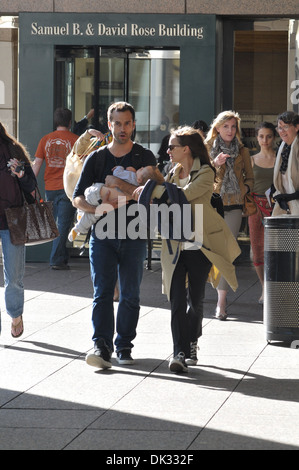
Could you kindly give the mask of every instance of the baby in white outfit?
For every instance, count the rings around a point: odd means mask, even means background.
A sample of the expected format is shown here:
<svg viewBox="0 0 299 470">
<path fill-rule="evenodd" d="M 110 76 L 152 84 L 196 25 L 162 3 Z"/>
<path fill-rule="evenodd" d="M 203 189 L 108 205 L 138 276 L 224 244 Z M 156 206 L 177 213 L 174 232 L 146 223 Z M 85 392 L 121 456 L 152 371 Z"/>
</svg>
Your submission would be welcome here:
<svg viewBox="0 0 299 470">
<path fill-rule="evenodd" d="M 128 167 L 125 169 L 121 166 L 116 166 L 113 170 L 113 175 L 133 185 L 137 186 L 144 185 L 148 178 L 149 178 L 148 167 L 143 167 L 137 170 L 132 167 Z M 89 229 L 99 218 L 99 216 L 77 209 L 77 221 L 68 236 L 69 241 L 73 242 L 78 234 L 84 234 L 88 233 Z M 109 198 L 114 198 L 116 193 L 123 194 L 121 191 L 115 188 L 108 188 L 102 183 L 96 183 L 86 189 L 84 193 L 85 198 L 88 203 L 94 206 L 98 206 L 100 201 L 106 193 L 104 192 L 109 192 L 109 197 L 106 203 L 109 203 Z"/>
</svg>

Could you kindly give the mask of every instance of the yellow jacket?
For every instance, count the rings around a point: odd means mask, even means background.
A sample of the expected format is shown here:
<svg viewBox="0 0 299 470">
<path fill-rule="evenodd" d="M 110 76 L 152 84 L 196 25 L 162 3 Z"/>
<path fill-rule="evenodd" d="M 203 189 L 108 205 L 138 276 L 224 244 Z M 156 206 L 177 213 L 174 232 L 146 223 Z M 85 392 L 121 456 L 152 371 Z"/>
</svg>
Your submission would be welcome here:
<svg viewBox="0 0 299 470">
<path fill-rule="evenodd" d="M 200 249 L 211 262 L 213 266 L 209 280 L 216 288 L 221 274 L 225 278 L 234 291 L 238 287 L 233 261 L 240 255 L 240 248 L 228 226 L 224 220 L 210 204 L 211 198 L 213 192 L 214 172 L 208 165 L 201 165 L 200 160 L 195 158 L 191 169 L 188 182 L 183 189 L 185 195 L 187 199 L 191 204 L 193 217 L 195 217 L 195 208 L 196 204 L 203 204 L 203 244 Z M 172 277 L 176 264 L 173 263 L 174 257 L 169 251 L 166 240 L 162 240 L 162 249 L 161 256 L 162 272 L 163 292 L 169 297 Z M 179 173 L 182 165 L 177 164 L 166 177 L 166 181 L 179 185 Z M 160 199 L 165 189 L 163 185 L 157 185 L 152 194 L 152 198 L 156 197 Z M 182 246 L 182 242 L 170 241 L 175 254 L 178 247 L 180 253 Z"/>
</svg>

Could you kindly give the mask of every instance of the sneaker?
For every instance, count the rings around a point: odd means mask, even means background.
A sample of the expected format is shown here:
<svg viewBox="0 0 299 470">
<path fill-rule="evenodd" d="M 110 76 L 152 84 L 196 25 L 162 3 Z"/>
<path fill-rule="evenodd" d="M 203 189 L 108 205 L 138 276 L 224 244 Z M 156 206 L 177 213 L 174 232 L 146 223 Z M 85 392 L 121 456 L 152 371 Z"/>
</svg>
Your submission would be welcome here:
<svg viewBox="0 0 299 470">
<path fill-rule="evenodd" d="M 66 264 L 61 264 L 63 265 L 51 265 L 51 269 L 56 270 L 69 270 L 70 268 L 70 266 Z"/>
<path fill-rule="evenodd" d="M 130 365 L 134 364 L 134 360 L 131 355 L 131 350 L 129 349 L 125 349 L 117 352 L 117 360 L 119 364 L 124 365 Z"/>
<path fill-rule="evenodd" d="M 111 352 L 110 350 L 103 339 L 100 339 L 96 344 L 94 348 L 94 352 L 87 355 L 85 360 L 88 365 L 95 367 L 99 369 L 107 369 L 112 367 L 111 360 Z"/>
<path fill-rule="evenodd" d="M 186 364 L 192 366 L 198 365 L 197 364 L 198 360 L 197 356 L 197 352 L 199 348 L 197 344 L 197 341 L 190 343 L 190 357 L 186 358 Z"/>
<path fill-rule="evenodd" d="M 169 368 L 171 372 L 179 373 L 180 372 L 188 372 L 188 367 L 185 361 L 185 354 L 182 352 L 179 353 L 179 354 L 174 357 L 173 358 L 170 362 L 169 364 Z"/>
</svg>

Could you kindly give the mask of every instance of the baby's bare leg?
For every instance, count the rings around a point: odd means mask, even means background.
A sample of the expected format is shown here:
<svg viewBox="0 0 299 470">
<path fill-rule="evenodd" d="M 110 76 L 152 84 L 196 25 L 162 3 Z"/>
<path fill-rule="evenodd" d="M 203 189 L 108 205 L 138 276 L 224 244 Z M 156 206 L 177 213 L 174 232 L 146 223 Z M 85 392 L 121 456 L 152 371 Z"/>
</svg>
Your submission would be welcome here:
<svg viewBox="0 0 299 470">
<path fill-rule="evenodd" d="M 101 194 L 101 198 L 104 199 L 107 195 L 108 199 L 108 200 L 105 201 L 108 203 L 118 199 L 118 197 L 126 197 L 127 200 L 133 199 L 131 197 L 127 196 L 117 188 L 107 188 L 106 186 L 102 186 L 100 194 Z"/>
</svg>

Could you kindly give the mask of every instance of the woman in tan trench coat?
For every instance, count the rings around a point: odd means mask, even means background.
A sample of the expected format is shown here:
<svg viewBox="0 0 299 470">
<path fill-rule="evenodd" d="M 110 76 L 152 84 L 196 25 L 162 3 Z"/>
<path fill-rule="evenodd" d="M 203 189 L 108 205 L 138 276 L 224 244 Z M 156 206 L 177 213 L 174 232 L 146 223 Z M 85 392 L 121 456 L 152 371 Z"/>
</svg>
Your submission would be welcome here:
<svg viewBox="0 0 299 470">
<path fill-rule="evenodd" d="M 161 257 L 162 269 L 163 289 L 171 303 L 171 324 L 174 347 L 174 356 L 169 365 L 171 372 L 187 372 L 187 365 L 197 365 L 197 342 L 202 333 L 203 303 L 206 281 L 213 265 L 213 273 L 218 270 L 225 278 L 234 291 L 238 287 L 233 262 L 240 253 L 239 247 L 230 230 L 222 218 L 210 204 L 213 188 L 215 173 L 210 161 L 206 148 L 198 131 L 190 127 L 183 127 L 171 132 L 168 149 L 171 161 L 177 165 L 168 173 L 165 180 L 182 188 L 187 199 L 191 204 L 193 217 L 195 217 L 195 211 L 196 205 L 203 205 L 203 232 L 202 247 L 195 249 L 190 247 L 191 243 L 171 241 L 174 254 L 178 251 L 178 255 L 174 263 L 174 255 L 170 254 L 166 240 L 162 239 L 162 250 Z M 160 198 L 165 190 L 165 186 L 157 185 L 152 194 L 152 198 Z M 213 281 L 215 288 L 220 276 L 216 276 Z M 188 280 L 188 287 L 186 293 L 186 276 Z M 198 236 L 195 230 L 195 241 Z"/>
</svg>

